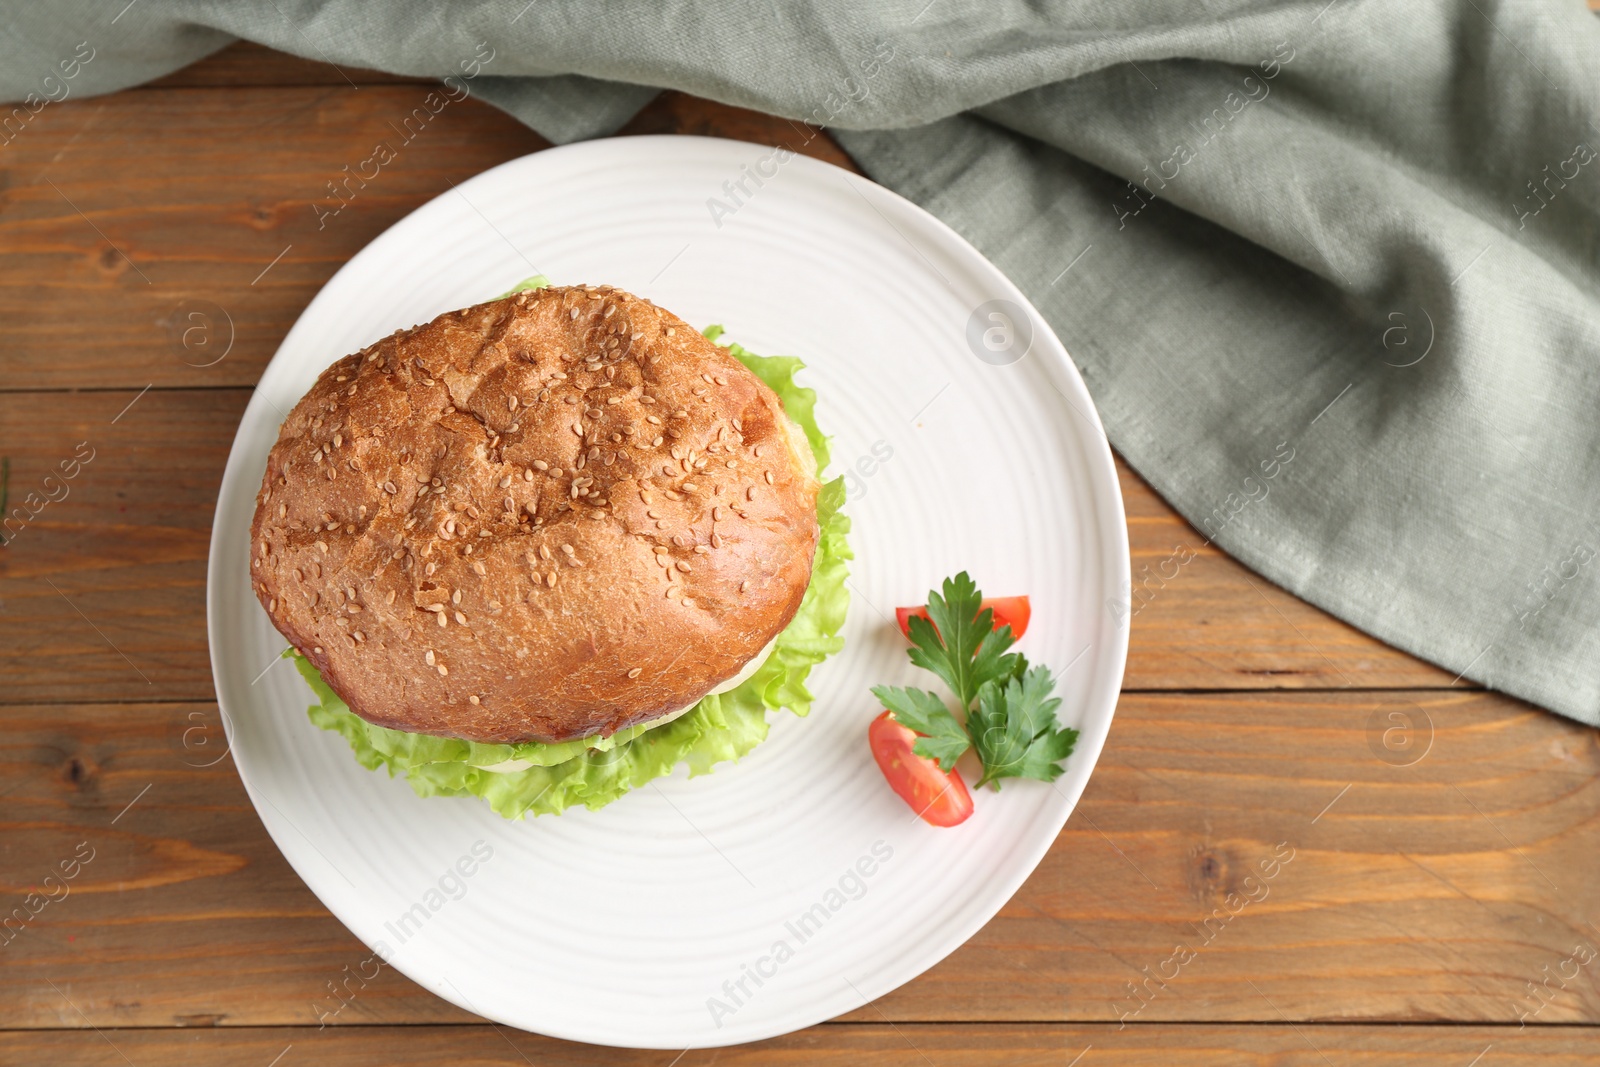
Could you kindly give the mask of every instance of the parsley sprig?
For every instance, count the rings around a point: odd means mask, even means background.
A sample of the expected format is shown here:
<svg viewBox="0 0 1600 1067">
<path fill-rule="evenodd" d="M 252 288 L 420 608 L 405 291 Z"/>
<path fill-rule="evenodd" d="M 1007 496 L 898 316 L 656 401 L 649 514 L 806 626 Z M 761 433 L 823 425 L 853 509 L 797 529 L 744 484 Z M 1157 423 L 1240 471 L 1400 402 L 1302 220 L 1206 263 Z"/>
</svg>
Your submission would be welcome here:
<svg viewBox="0 0 1600 1067">
<path fill-rule="evenodd" d="M 1054 781 L 1064 770 L 1060 763 L 1071 754 L 1079 732 L 1061 728 L 1055 715 L 1061 700 L 1053 695 L 1054 680 L 1047 667 L 1030 667 L 1022 654 L 1006 651 L 1016 642 L 1009 625 L 994 629 L 992 610 L 981 607 L 982 595 L 969 575 L 965 571 L 943 582 L 942 591 L 930 591 L 926 619 L 913 615 L 909 620 L 911 662 L 937 675 L 957 698 L 966 723 L 958 720 L 938 694 L 917 688 L 878 686 L 871 690 L 899 723 L 922 735 L 912 748 L 915 753 L 935 760 L 946 773 L 969 748 L 975 749 L 984 769 L 977 785 L 989 784 L 998 791 L 1000 779 L 1012 777 Z"/>
</svg>

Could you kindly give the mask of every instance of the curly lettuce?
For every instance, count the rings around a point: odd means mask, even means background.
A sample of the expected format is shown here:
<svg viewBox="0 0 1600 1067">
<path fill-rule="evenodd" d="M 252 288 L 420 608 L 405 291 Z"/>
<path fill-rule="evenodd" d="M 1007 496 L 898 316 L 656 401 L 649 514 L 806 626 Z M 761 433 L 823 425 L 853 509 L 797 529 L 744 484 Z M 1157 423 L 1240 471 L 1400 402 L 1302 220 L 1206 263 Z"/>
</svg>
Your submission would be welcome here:
<svg viewBox="0 0 1600 1067">
<path fill-rule="evenodd" d="M 685 763 L 692 778 L 745 755 L 768 735 L 767 712 L 785 709 L 805 717 L 814 698 L 805 685 L 810 670 L 843 647 L 842 629 L 850 599 L 846 588 L 849 520 L 840 510 L 846 494 L 842 477 L 823 485 L 817 503 L 820 538 L 814 560 L 812 577 L 796 615 L 778 637 L 768 658 L 746 681 L 728 692 L 706 696 L 689 712 L 659 727 L 637 726 L 605 738 L 595 737 L 555 744 L 494 745 L 388 729 L 367 722 L 351 712 L 311 663 L 292 649 L 286 651 L 318 699 L 307 711 L 313 724 L 344 736 L 361 765 L 404 777 L 418 796 L 479 796 L 505 818 L 557 813 L 580 804 L 594 811 Z M 804 363 L 793 357 L 760 357 L 736 344 L 724 343 L 729 351 L 777 393 L 787 413 L 804 432 L 821 470 L 828 464 L 829 442 L 814 420 L 815 392 L 794 383 Z M 485 769 L 514 759 L 531 765 L 521 770 L 493 771 Z M 520 284 L 512 293 L 549 284 L 541 277 Z M 715 342 L 723 333 L 722 326 L 711 326 L 704 333 Z"/>
</svg>

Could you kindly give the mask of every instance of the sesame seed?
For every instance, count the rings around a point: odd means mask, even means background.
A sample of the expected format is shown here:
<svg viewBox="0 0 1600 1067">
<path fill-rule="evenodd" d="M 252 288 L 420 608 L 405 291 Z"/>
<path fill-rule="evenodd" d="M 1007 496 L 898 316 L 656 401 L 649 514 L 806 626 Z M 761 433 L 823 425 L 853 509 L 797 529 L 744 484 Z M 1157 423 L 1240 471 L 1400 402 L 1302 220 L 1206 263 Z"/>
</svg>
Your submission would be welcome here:
<svg viewBox="0 0 1600 1067">
<path fill-rule="evenodd" d="M 642 668 L 636 666 L 627 672 L 627 677 L 630 679 L 634 679 L 638 677 L 642 674 Z"/>
<path fill-rule="evenodd" d="M 317 654 L 321 654 L 325 651 L 322 646 L 318 645 L 313 647 L 313 652 Z"/>
<path fill-rule="evenodd" d="M 675 335 L 675 329 L 671 327 L 667 327 L 665 331 L 666 336 L 671 337 Z"/>
<path fill-rule="evenodd" d="M 472 568 L 475 573 L 481 576 L 486 574 L 486 569 L 484 564 L 480 561 L 476 561 L 472 564 Z"/>
<path fill-rule="evenodd" d="M 435 615 L 439 628 L 446 628 L 448 624 L 447 614 L 441 611 Z"/>
<path fill-rule="evenodd" d="M 713 532 L 710 539 L 713 547 L 720 548 L 723 544 L 723 540 L 719 534 Z"/>
<path fill-rule="evenodd" d="M 277 514 L 280 519 L 285 517 L 287 509 L 285 504 L 280 503 Z"/>
<path fill-rule="evenodd" d="M 746 494 L 746 499 L 753 501 L 755 496 L 755 486 L 747 487 Z"/>
<path fill-rule="evenodd" d="M 425 654 L 425 661 L 428 666 L 435 666 L 436 662 L 436 652 L 432 649 L 428 649 Z"/>
<path fill-rule="evenodd" d="M 774 480 L 773 473 L 769 470 L 763 472 L 764 479 L 768 485 L 773 484 Z"/>
<path fill-rule="evenodd" d="M 519 398 L 513 395 L 508 398 L 508 409 L 514 411 L 518 408 Z"/>
<path fill-rule="evenodd" d="M 624 398 L 619 396 L 607 398 L 607 404 L 611 405 L 620 404 Z"/>
<path fill-rule="evenodd" d="M 658 519 L 662 516 L 657 512 L 653 510 L 647 510 L 647 517 L 653 519 Z"/>
<path fill-rule="evenodd" d="M 580 316 L 580 311 L 577 307 L 573 307 L 570 311 L 570 318 L 574 320 Z"/>
<path fill-rule="evenodd" d="M 462 594 L 460 589 L 456 589 L 451 596 L 451 602 L 458 605 L 461 601 Z"/>
<path fill-rule="evenodd" d="M 745 580 L 740 582 L 739 591 L 741 592 L 745 592 L 750 584 L 748 580 Z"/>
<path fill-rule="evenodd" d="M 561 547 L 562 552 L 570 556 L 575 554 L 575 550 L 573 546 L 569 544 L 562 544 Z"/>
<path fill-rule="evenodd" d="M 681 572 L 688 573 L 692 571 L 692 567 L 687 563 L 679 560 L 676 564 L 677 569 Z"/>
<path fill-rule="evenodd" d="M 475 705 L 480 705 L 481 701 L 479 696 L 475 695 L 469 695 L 468 699 L 470 704 Z"/>
<path fill-rule="evenodd" d="M 506 475 L 499 480 L 498 487 L 502 489 L 508 488 L 512 482 L 512 478 L 510 475 Z"/>
<path fill-rule="evenodd" d="M 552 588 L 556 585 L 557 577 L 557 572 L 553 570 L 547 575 L 545 580 L 547 587 Z"/>
<path fill-rule="evenodd" d="M 391 589 L 387 594 L 384 602 L 389 605 L 393 604 L 396 597 L 396 591 Z"/>
<path fill-rule="evenodd" d="M 540 460 L 534 460 L 533 467 L 541 472 L 549 470 L 549 465 L 546 461 Z M 526 478 L 531 481 L 531 475 L 524 471 L 525 477 Z"/>
<path fill-rule="evenodd" d="M 436 668 L 440 676 L 447 676 L 449 672 L 447 667 L 443 663 L 439 663 Z"/>
<path fill-rule="evenodd" d="M 454 616 L 457 623 L 463 625 L 467 625 L 467 620 L 463 613 L 459 611 L 455 611 Z"/>
<path fill-rule="evenodd" d="M 715 384 L 721 386 L 725 386 L 729 383 L 725 377 L 719 376 L 714 377 Z"/>
<path fill-rule="evenodd" d="M 686 492 L 692 493 L 698 491 L 698 487 L 695 483 L 687 482 L 683 482 L 681 488 Z"/>
<path fill-rule="evenodd" d="M 693 598 L 687 596 L 681 598 L 681 604 L 686 607 L 690 607 L 694 606 L 695 602 Z"/>
</svg>

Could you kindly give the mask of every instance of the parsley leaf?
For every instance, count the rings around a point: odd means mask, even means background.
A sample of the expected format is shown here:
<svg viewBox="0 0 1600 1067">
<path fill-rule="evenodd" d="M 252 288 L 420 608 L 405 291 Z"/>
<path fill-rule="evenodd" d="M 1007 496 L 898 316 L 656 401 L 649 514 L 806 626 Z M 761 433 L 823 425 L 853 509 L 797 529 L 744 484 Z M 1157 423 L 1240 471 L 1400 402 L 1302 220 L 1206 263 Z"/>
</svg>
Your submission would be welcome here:
<svg viewBox="0 0 1600 1067">
<path fill-rule="evenodd" d="M 913 753 L 937 760 L 942 770 L 949 772 L 959 757 L 972 745 L 967 732 L 949 711 L 940 697 L 930 691 L 908 688 L 877 686 L 871 690 L 885 708 L 893 713 L 895 721 L 922 735 L 913 746 Z"/>
<path fill-rule="evenodd" d="M 1052 781 L 1065 770 L 1058 764 L 1072 752 L 1079 733 L 1074 729 L 1059 729 L 1056 714 L 1060 699 L 1051 695 L 1055 684 L 1048 669 L 1038 666 L 1002 684 L 991 681 L 983 685 L 978 695 L 978 706 L 969 715 L 968 728 L 985 770 L 976 787 L 988 783 L 998 790 L 1000 778 L 1018 777 Z"/>
<path fill-rule="evenodd" d="M 971 577 L 964 571 L 943 583 L 943 596 L 930 591 L 927 609 L 929 620 L 913 615 L 908 624 L 913 647 L 909 653 L 912 663 L 936 674 L 951 688 L 963 708 L 970 707 L 982 686 L 989 682 L 1003 684 L 1026 666 L 1021 656 L 1004 652 L 1016 641 L 1008 625 L 994 631 L 992 610 L 980 609 L 982 596 Z"/>
</svg>

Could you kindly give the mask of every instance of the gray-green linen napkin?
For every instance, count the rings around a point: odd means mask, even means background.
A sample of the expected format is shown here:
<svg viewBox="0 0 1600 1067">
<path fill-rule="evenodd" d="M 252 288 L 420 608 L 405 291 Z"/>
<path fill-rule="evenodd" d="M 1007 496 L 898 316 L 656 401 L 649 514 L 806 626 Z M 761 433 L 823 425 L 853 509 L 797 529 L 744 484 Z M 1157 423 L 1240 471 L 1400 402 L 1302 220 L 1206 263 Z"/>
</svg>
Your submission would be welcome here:
<svg viewBox="0 0 1600 1067">
<path fill-rule="evenodd" d="M 60 93 L 69 63 L 75 94 L 111 91 L 172 71 L 240 37 L 318 60 L 415 74 L 460 76 L 479 57 L 471 89 L 559 142 L 613 131 L 663 87 L 828 126 L 870 176 L 927 207 L 987 253 L 1032 299 L 1078 361 L 1118 451 L 1206 537 L 1285 588 L 1393 644 L 1475 679 L 1588 723 L 1600 723 L 1600 258 L 1600 26 L 1579 0 L 1417 0 L 985 2 L 977 0 L 617 3 L 276 0 L 250 5 L 208 0 L 0 3 L 0 98 L 36 102 Z M 1135 560 L 1135 586 L 1105 609 L 1125 621 L 1175 579 L 1158 561 Z M 0 115 L 0 143 L 18 129 L 15 111 Z"/>
</svg>

